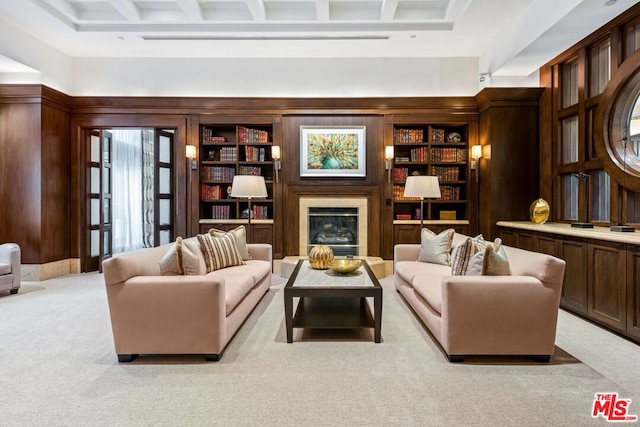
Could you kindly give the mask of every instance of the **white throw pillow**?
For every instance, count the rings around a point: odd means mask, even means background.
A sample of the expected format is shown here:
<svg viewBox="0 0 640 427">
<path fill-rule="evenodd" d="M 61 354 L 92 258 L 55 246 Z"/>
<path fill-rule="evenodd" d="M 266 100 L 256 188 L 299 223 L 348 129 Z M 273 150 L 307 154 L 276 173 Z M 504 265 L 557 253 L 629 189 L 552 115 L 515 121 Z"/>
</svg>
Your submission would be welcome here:
<svg viewBox="0 0 640 427">
<path fill-rule="evenodd" d="M 427 262 L 450 266 L 451 264 L 451 250 L 453 238 L 456 230 L 448 229 L 443 231 L 437 235 L 427 228 L 423 228 L 421 231 L 421 246 L 418 261 L 423 262 Z"/>
</svg>

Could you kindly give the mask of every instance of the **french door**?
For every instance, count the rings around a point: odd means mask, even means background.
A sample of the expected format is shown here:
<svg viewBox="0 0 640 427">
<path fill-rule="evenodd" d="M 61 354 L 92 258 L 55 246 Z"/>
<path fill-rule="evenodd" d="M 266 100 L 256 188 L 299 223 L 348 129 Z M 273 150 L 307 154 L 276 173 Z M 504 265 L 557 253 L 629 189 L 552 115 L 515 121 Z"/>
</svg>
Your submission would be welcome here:
<svg viewBox="0 0 640 427">
<path fill-rule="evenodd" d="M 119 129 L 87 129 L 86 134 L 86 193 L 85 218 L 86 228 L 82 271 L 102 271 L 102 262 L 112 256 L 114 251 L 114 235 L 122 224 L 122 218 L 114 224 L 114 204 L 118 203 L 119 196 L 117 188 L 114 189 L 114 179 L 119 179 L 118 157 L 114 157 L 114 144 L 120 143 L 118 137 Z M 141 246 L 145 247 L 156 246 L 171 242 L 174 237 L 174 226 L 173 222 L 175 206 L 174 149 L 175 129 L 130 129 L 129 132 L 140 132 L 141 137 L 142 163 L 139 167 L 140 179 L 136 181 L 140 187 L 133 202 L 141 204 L 142 218 L 136 218 L 142 228 Z"/>
</svg>

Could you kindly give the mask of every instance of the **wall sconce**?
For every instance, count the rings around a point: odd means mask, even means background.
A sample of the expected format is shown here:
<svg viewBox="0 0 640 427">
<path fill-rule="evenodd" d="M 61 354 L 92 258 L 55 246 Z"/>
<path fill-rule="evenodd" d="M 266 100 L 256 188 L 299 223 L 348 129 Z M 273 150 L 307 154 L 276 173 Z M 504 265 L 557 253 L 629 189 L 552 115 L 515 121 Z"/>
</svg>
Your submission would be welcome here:
<svg viewBox="0 0 640 427">
<path fill-rule="evenodd" d="M 394 147 L 392 146 L 386 146 L 385 149 L 385 167 L 388 173 L 388 182 L 391 182 L 391 177 L 392 161 L 394 157 Z"/>
<path fill-rule="evenodd" d="M 478 162 L 482 157 L 482 147 L 479 145 L 473 145 L 471 148 L 471 169 L 476 171 L 475 172 L 476 182 L 477 184 L 479 180 L 479 166 Z"/>
<path fill-rule="evenodd" d="M 279 182 L 279 176 L 278 172 L 281 168 L 281 156 L 280 147 L 275 145 L 271 147 L 271 155 L 274 162 L 274 166 L 275 176 L 276 182 Z"/>
<path fill-rule="evenodd" d="M 197 168 L 197 163 L 196 159 L 197 155 L 197 149 L 195 145 L 187 145 L 186 148 L 186 156 L 190 161 L 190 166 L 191 170 L 196 170 Z"/>
</svg>

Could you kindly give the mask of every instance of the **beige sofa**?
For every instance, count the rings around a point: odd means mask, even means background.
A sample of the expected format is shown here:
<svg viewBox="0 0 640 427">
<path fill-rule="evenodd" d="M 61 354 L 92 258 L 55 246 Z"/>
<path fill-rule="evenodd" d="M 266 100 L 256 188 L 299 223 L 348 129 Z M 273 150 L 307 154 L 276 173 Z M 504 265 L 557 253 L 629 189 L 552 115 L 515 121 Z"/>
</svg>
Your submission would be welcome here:
<svg viewBox="0 0 640 427">
<path fill-rule="evenodd" d="M 272 246 L 267 244 L 247 244 L 252 260 L 245 261 L 245 265 L 229 267 L 201 275 L 185 275 L 161 276 L 159 262 L 172 246 L 170 244 L 117 256 L 104 261 L 103 266 L 115 348 L 120 363 L 134 360 L 140 354 L 203 354 L 207 360 L 219 360 L 228 343 L 270 287 L 272 267 Z M 191 245 L 199 245 L 194 237 L 184 240 Z"/>
<path fill-rule="evenodd" d="M 420 250 L 420 244 L 399 244 L 394 247 L 394 274 L 396 288 L 440 344 L 451 362 L 462 362 L 465 356 L 476 355 L 522 355 L 533 356 L 537 361 L 548 362 L 554 351 L 557 319 L 565 266 L 565 261 L 548 255 L 502 245 L 507 256 L 511 275 L 507 276 L 451 276 L 451 267 L 417 261 Z M 456 233 L 452 251 L 468 237 Z"/>
</svg>

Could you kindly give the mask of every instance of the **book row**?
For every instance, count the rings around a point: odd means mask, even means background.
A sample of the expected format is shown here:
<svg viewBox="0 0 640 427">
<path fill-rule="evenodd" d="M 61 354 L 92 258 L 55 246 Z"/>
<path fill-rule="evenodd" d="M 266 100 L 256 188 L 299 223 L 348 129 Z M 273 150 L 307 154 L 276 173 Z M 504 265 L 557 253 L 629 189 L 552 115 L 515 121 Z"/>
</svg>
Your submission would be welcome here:
<svg viewBox="0 0 640 427">
<path fill-rule="evenodd" d="M 214 167 L 203 166 L 201 169 L 201 179 L 205 181 L 232 181 L 236 173 L 235 168 L 231 167 L 226 167 L 212 166 Z"/>
</svg>

